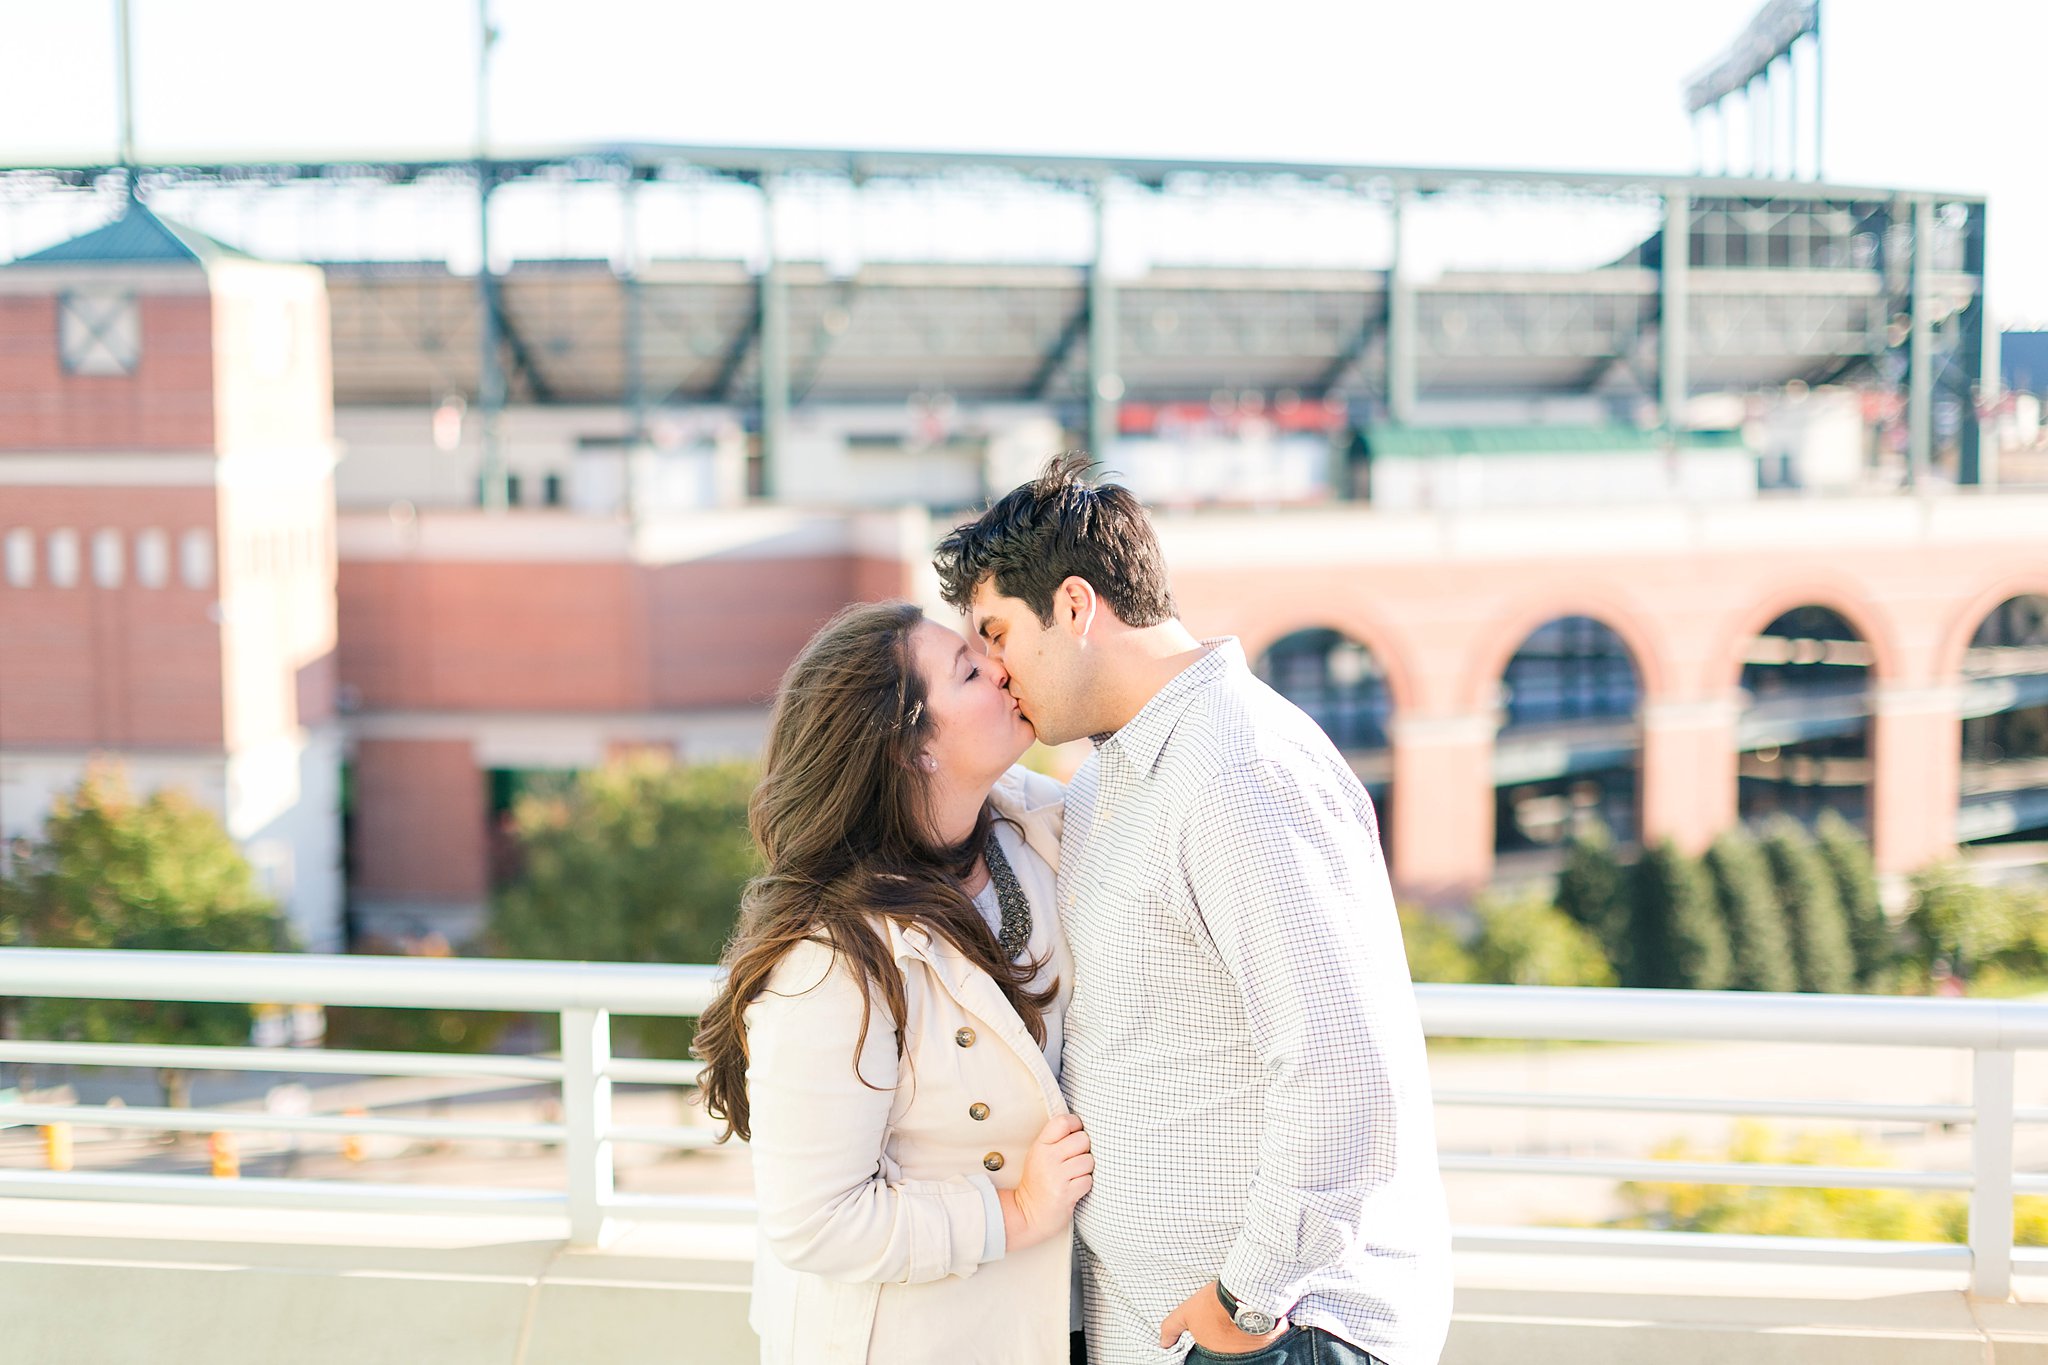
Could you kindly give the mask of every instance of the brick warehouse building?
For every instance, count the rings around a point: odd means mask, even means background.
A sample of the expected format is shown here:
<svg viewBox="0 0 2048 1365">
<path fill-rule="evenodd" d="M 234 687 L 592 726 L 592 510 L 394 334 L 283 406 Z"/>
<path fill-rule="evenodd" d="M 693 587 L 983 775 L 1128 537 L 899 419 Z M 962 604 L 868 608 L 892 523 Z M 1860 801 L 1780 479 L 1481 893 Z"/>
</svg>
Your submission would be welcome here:
<svg viewBox="0 0 2048 1365">
<path fill-rule="evenodd" d="M 341 829 L 347 823 L 346 923 L 357 935 L 473 934 L 492 885 L 494 832 L 523 782 L 652 746 L 689 761 L 757 752 L 769 690 L 810 629 L 848 599 L 933 595 L 925 556 L 946 518 L 919 508 L 729 502 L 657 505 L 636 518 L 580 504 L 471 508 L 475 450 L 435 450 L 427 411 L 396 412 L 342 464 L 338 514 L 319 272 L 254 262 L 135 210 L 112 227 L 0 270 L 0 830 L 25 835 L 94 751 L 122 753 L 142 785 L 188 785 L 220 812 L 316 947 L 344 937 Z M 1394 507 L 1357 504 L 1162 512 L 1183 612 L 1198 633 L 1237 633 L 1268 675 L 1328 728 L 1379 798 L 1395 876 L 1410 895 L 1454 898 L 1498 876 L 1540 871 L 1580 816 L 1597 812 L 1628 839 L 1671 837 L 1696 848 L 1734 819 L 1833 806 L 1869 827 L 1886 870 L 1907 871 L 1966 842 L 2028 836 L 2048 825 L 2048 779 L 2034 735 L 2048 711 L 2048 498 L 2028 493 L 1701 500 L 1673 490 L 1620 505 Z M 891 450 L 892 479 L 959 481 L 957 451 Z M 980 482 L 995 488 L 1068 439 L 1050 422 L 1037 450 L 993 450 Z M 519 430 L 619 419 L 560 407 L 521 412 Z M 1630 460 L 1654 477 L 1665 457 L 1622 450 L 1572 453 L 1611 470 Z"/>
<path fill-rule="evenodd" d="M 2008 837 L 2048 824 L 2039 757 L 1987 762 L 1978 730 L 1990 721 L 2048 715 L 2048 495 L 2008 494 L 1993 498 L 1862 498 L 1758 504 L 1424 514 L 1349 508 L 1161 513 L 1160 522 L 1183 615 L 1199 634 L 1237 634 L 1271 679 L 1326 726 L 1378 797 L 1396 882 L 1415 897 L 1457 898 L 1500 874 L 1541 871 L 1574 812 L 1594 808 L 1627 838 L 1670 836 L 1696 851 L 1736 818 L 1837 807 L 1872 831 L 1883 869 L 1908 872 L 1973 839 Z M 941 615 L 925 554 L 947 521 L 914 511 L 848 514 L 752 508 L 678 521 L 634 540 L 623 525 L 546 512 L 423 511 L 342 516 L 342 666 L 358 768 L 355 894 L 378 913 L 425 922 L 483 900 L 489 881 L 488 818 L 525 773 L 587 767 L 622 749 L 658 745 L 686 759 L 757 753 L 773 682 L 808 630 L 847 599 L 907 592 Z"/>
</svg>

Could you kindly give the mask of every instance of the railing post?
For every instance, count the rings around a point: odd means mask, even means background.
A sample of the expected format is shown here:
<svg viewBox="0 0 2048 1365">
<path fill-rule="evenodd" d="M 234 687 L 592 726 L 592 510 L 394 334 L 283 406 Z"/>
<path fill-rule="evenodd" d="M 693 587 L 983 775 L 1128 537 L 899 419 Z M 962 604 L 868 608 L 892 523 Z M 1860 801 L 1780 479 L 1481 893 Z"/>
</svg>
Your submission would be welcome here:
<svg viewBox="0 0 2048 1365">
<path fill-rule="evenodd" d="M 2015 1053 L 2006 1049 L 1981 1049 L 1974 1052 L 1972 1156 L 1973 1186 L 1969 1210 L 1968 1240 L 1972 1256 L 1971 1294 L 1976 1298 L 2003 1301 L 2011 1295 L 2014 1225 L 2013 1161 L 2014 1157 Z"/>
<path fill-rule="evenodd" d="M 582 1248 L 600 1246 L 606 1233 L 606 1212 L 614 1193 L 613 1149 L 607 1137 L 612 1120 L 608 1010 L 568 1009 L 561 1016 L 566 1171 L 571 1243 Z"/>
</svg>

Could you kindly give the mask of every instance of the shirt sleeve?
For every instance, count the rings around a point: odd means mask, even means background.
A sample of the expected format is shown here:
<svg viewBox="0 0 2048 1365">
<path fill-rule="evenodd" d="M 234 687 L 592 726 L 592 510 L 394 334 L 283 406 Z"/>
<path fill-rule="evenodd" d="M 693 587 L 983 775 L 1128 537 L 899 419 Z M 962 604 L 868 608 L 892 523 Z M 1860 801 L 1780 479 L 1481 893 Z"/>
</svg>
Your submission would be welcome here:
<svg viewBox="0 0 2048 1365">
<path fill-rule="evenodd" d="M 979 1171 L 940 1180 L 898 1180 L 883 1148 L 899 1072 L 895 1025 L 880 1002 L 875 1003 L 855 1075 L 854 1041 L 859 1035 L 864 990 L 849 968 L 825 945 L 808 942 L 793 948 L 747 1013 L 751 1152 L 762 1228 L 771 1251 L 789 1268 L 849 1282 L 920 1283 L 969 1274 L 1002 1248 L 1000 1207 L 993 1184 Z"/>
<path fill-rule="evenodd" d="M 1006 1232 L 998 1191 L 986 1177 L 976 1177 L 970 1174 L 970 1179 L 976 1179 L 982 1191 L 984 1205 L 985 1233 L 981 1262 L 985 1263 L 1003 1258 L 1006 1253 Z"/>
<path fill-rule="evenodd" d="M 1435 1160 L 1431 1102 L 1420 1025 L 1370 801 L 1360 786 L 1304 754 L 1297 764 L 1266 759 L 1222 772 L 1189 817 L 1181 856 L 1198 918 L 1241 996 L 1249 1033 L 1267 1081 L 1245 1226 L 1221 1268 L 1221 1281 L 1242 1303 L 1280 1316 L 1292 1311 L 1322 1269 L 1340 1264 L 1374 1238 L 1373 1221 L 1393 1197 L 1392 1180 L 1401 1164 Z"/>
</svg>

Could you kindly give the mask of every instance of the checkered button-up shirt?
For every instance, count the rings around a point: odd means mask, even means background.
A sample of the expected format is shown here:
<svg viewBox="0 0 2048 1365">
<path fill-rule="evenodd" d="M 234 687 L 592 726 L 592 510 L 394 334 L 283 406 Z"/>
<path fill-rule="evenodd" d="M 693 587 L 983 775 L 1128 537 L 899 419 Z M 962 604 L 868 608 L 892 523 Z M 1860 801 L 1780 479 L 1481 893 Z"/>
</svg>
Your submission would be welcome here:
<svg viewBox="0 0 2048 1365">
<path fill-rule="evenodd" d="M 1158 1325 L 1196 1289 L 1217 1278 L 1243 1303 L 1330 1332 L 1394 1365 L 1434 1365 L 1451 1309 L 1449 1237 L 1420 1024 L 1369 796 L 1331 743 L 1306 715 L 1249 673 L 1239 643 L 1225 638 L 1187 668 L 1093 753 L 1071 783 L 1059 874 L 1060 904 L 1075 969 L 1061 1080 L 1069 1102 L 1089 1127 L 1096 1163 L 1093 1192 L 1077 1209 L 1090 1355 L 1095 1365 L 1155 1365 L 1184 1355 L 1190 1338 L 1162 1353 Z"/>
</svg>

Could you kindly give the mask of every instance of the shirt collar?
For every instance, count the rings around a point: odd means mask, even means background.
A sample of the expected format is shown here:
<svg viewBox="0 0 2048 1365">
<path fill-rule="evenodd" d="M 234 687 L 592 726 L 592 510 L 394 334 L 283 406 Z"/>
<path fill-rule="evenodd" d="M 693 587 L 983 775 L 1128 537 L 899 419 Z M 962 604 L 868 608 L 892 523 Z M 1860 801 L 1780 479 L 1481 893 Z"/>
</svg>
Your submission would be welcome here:
<svg viewBox="0 0 2048 1365">
<path fill-rule="evenodd" d="M 1168 681 L 1134 717 L 1118 730 L 1091 737 L 1104 758 L 1113 757 L 1141 776 L 1148 775 L 1182 714 L 1201 690 L 1232 675 L 1247 671 L 1241 643 L 1232 635 L 1200 641 L 1207 651 Z"/>
</svg>

